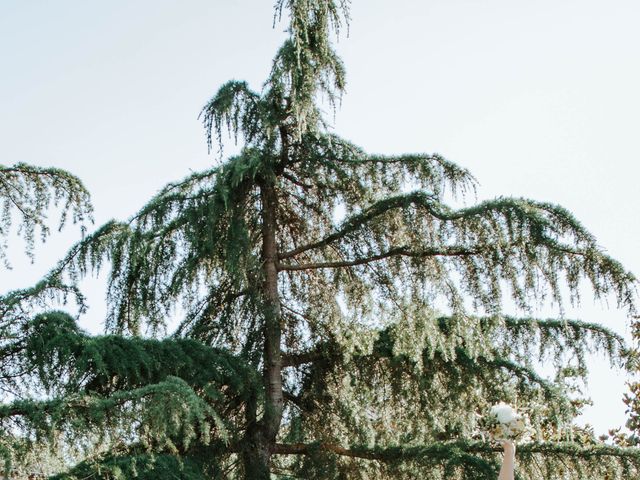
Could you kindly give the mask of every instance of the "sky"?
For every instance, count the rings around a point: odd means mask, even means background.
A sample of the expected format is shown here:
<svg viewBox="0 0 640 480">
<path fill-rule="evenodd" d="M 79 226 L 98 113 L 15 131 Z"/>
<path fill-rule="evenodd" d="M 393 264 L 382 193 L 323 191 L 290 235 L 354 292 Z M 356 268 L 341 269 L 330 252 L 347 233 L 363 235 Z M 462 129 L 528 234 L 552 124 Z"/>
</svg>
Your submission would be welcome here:
<svg viewBox="0 0 640 480">
<path fill-rule="evenodd" d="M 335 132 L 373 153 L 436 152 L 470 169 L 480 182 L 478 200 L 503 196 L 521 196 L 560 204 L 574 213 L 596 236 L 602 248 L 636 274 L 640 273 L 640 206 L 637 183 L 640 176 L 640 105 L 639 2 L 635 0 L 542 0 L 534 2 L 519 0 L 352 0 L 350 29 L 340 37 L 337 47 L 347 67 L 347 92 L 333 122 Z M 231 79 L 245 79 L 257 91 L 268 74 L 272 57 L 285 36 L 283 23 L 273 25 L 273 3 L 257 0 L 112 0 L 94 3 L 81 0 L 1 0 L 0 13 L 0 165 L 20 162 L 64 168 L 80 177 L 92 194 L 96 227 L 111 218 L 127 219 L 165 184 L 212 165 L 217 156 L 208 154 L 198 112 L 221 84 Z M 595 402 L 582 419 L 601 433 L 624 422 L 624 377 L 600 357 L 593 357 L 589 392 Z M 32 284 L 55 263 L 78 237 L 78 229 L 68 228 L 36 249 L 36 261 L 31 264 L 18 241 L 11 241 L 12 272 L 0 271 L 0 292 Z M 580 308 L 567 308 L 566 317 L 602 323 L 628 337 L 630 327 L 623 311 L 592 301 L 587 293 Z M 81 325 L 96 334 L 104 317 L 103 279 L 83 281 L 91 306 Z M 557 316 L 557 310 L 545 305 L 536 312 L 539 316 Z"/>
</svg>

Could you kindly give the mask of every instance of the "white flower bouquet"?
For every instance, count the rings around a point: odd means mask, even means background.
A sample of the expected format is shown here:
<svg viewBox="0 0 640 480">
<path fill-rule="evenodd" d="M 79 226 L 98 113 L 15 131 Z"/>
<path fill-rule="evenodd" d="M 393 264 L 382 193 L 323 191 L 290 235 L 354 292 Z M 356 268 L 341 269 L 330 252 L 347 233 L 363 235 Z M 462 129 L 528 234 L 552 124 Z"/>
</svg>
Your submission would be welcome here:
<svg viewBox="0 0 640 480">
<path fill-rule="evenodd" d="M 491 407 L 489 413 L 482 418 L 481 426 L 484 431 L 488 433 L 492 440 L 497 441 L 520 441 L 527 440 L 532 434 L 532 429 L 528 419 L 525 415 L 518 413 L 512 406 L 502 402 Z"/>
</svg>

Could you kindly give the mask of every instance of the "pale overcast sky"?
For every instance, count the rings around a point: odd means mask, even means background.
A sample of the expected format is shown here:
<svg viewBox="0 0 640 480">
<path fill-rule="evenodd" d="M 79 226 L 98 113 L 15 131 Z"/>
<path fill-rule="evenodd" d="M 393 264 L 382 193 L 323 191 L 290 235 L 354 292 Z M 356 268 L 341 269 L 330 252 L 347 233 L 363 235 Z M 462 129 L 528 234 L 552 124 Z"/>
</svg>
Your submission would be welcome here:
<svg viewBox="0 0 640 480">
<path fill-rule="evenodd" d="M 636 0 L 543 0 L 534 2 L 521 0 L 353 0 L 351 33 L 337 44 L 347 67 L 348 92 L 336 118 L 335 131 L 373 153 L 436 152 L 470 169 L 480 181 L 479 199 L 513 195 L 560 203 L 573 212 L 595 234 L 604 248 L 637 274 L 640 270 L 640 205 L 638 201 L 640 82 L 640 3 Z M 0 5 L 0 164 L 21 162 L 65 168 L 81 177 L 93 195 L 96 223 L 129 217 L 166 183 L 213 164 L 215 158 L 208 155 L 197 112 L 218 87 L 230 78 L 245 79 L 257 90 L 269 71 L 271 58 L 284 37 L 282 23 L 272 30 L 272 1 L 256 0 L 55 0 L 1 0 Z M 624 422 L 624 378 L 609 369 L 601 358 L 594 358 L 590 391 L 595 403 L 584 416 L 600 432 Z M 15 241 L 12 253 L 13 272 L 0 272 L 0 291 L 26 286 L 43 274 L 65 251 L 78 234 L 70 229 L 37 249 L 37 262 L 30 266 Z M 567 317 L 601 322 L 621 333 L 629 334 L 624 313 L 596 305 L 586 296 L 581 309 L 569 309 Z M 82 321 L 85 328 L 98 333 L 104 310 L 100 281 L 86 281 L 92 308 Z M 544 308 L 539 315 L 554 314 Z"/>
</svg>

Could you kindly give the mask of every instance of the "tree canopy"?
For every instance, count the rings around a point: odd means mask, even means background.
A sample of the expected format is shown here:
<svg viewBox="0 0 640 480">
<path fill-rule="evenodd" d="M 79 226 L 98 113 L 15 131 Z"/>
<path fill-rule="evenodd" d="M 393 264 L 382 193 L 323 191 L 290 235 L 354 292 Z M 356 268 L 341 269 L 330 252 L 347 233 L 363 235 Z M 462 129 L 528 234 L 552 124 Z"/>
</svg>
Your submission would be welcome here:
<svg viewBox="0 0 640 480">
<path fill-rule="evenodd" d="M 502 399 L 527 410 L 537 431 L 535 441 L 519 447 L 518 479 L 582 478 L 622 479 L 638 477 L 639 451 L 605 444 L 572 423 L 583 403 L 573 381 L 586 375 L 585 355 L 594 349 L 605 352 L 614 366 L 631 368 L 633 358 L 621 338 L 600 325 L 565 319 L 516 318 L 503 315 L 503 303 L 510 297 L 523 312 L 542 301 L 578 301 L 582 283 L 588 283 L 595 297 L 609 296 L 632 315 L 636 312 L 636 278 L 602 250 L 588 230 L 563 207 L 524 198 L 500 198 L 474 204 L 475 178 L 465 169 L 436 154 L 377 155 L 369 153 L 327 130 L 319 96 L 336 106 L 345 88 L 345 70 L 331 40 L 349 21 L 347 0 L 278 0 L 275 20 L 287 19 L 289 36 L 274 58 L 272 70 L 261 91 L 253 91 L 246 82 L 230 81 L 221 87 L 200 112 L 211 149 L 221 149 L 225 131 L 243 145 L 240 153 L 164 188 L 127 222 L 112 221 L 81 240 L 40 283 L 32 288 L 13 291 L 0 298 L 0 381 L 6 401 L 0 406 L 0 448 L 7 471 L 33 468 L 43 451 L 56 458 L 57 478 L 203 478 L 496 479 L 498 466 L 496 447 L 477 434 L 477 416 Z M 83 311 L 78 280 L 106 266 L 109 270 L 107 333 L 92 337 L 81 330 L 73 314 L 50 308 L 53 301 L 72 296 Z M 178 305 L 185 315 L 174 333 L 166 334 L 166 321 Z M 555 367 L 555 378 L 545 378 L 534 369 L 541 362 Z"/>
</svg>

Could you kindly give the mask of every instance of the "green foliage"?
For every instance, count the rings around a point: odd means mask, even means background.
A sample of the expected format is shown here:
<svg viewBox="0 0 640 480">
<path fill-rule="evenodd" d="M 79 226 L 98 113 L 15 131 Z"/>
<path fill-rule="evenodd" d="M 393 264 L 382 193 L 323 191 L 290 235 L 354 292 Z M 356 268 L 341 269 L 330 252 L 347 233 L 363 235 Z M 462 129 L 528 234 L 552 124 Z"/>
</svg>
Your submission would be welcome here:
<svg viewBox="0 0 640 480">
<path fill-rule="evenodd" d="M 83 462 L 68 472 L 50 477 L 51 480 L 78 480 L 90 478 L 98 478 L 108 480 L 124 480 L 134 478 L 142 480 L 154 480 L 160 478 L 171 478 L 183 480 L 199 480 L 221 478 L 215 468 L 208 467 L 201 459 L 188 457 L 179 458 L 175 456 L 164 454 L 153 455 L 141 453 L 135 454 L 128 453 L 115 456 L 108 456 L 92 461 Z"/>
<path fill-rule="evenodd" d="M 435 154 L 373 155 L 328 132 L 317 100 L 322 94 L 335 106 L 345 88 L 344 69 L 332 46 L 331 35 L 348 23 L 348 1 L 281 0 L 276 3 L 276 21 L 287 11 L 290 37 L 276 54 L 271 73 L 261 92 L 252 92 L 244 81 L 225 83 L 201 112 L 209 144 L 222 146 L 224 131 L 244 144 L 240 154 L 166 187 L 127 222 L 112 221 L 85 238 L 34 288 L 11 292 L 0 299 L 0 384 L 8 394 L 0 408 L 0 449 L 11 468 L 26 454 L 46 447 L 64 463 L 81 462 L 60 478 L 270 478 L 400 478 L 495 479 L 498 455 L 477 429 L 477 417 L 498 401 L 508 401 L 527 411 L 536 429 L 536 442 L 520 446 L 518 479 L 603 478 L 614 480 L 638 477 L 638 452 L 604 445 L 573 423 L 585 401 L 576 386 L 586 375 L 585 355 L 592 351 L 604 352 L 615 366 L 633 368 L 633 357 L 620 337 L 598 325 L 569 320 L 504 317 L 501 306 L 509 296 L 525 312 L 546 300 L 562 307 L 564 290 L 576 304 L 583 284 L 590 284 L 594 297 L 612 297 L 632 315 L 636 313 L 636 278 L 602 250 L 582 224 L 560 206 L 521 198 L 504 198 L 469 204 L 477 183 L 468 171 Z M 92 337 L 81 331 L 74 318 L 50 307 L 58 300 L 75 299 L 81 315 L 85 306 L 76 281 L 109 266 L 107 335 Z M 167 319 L 179 306 L 184 315 L 174 335 L 166 336 Z M 535 370 L 541 363 L 553 366 L 556 378 L 545 378 Z"/>
<path fill-rule="evenodd" d="M 565 384 L 562 378 L 552 382 L 541 378 L 530 364 L 533 360 L 552 356 L 560 370 L 568 365 L 566 357 L 577 362 L 587 345 L 611 342 L 611 359 L 616 362 L 622 361 L 626 352 L 620 349 L 622 339 L 600 327 L 573 321 L 564 323 L 548 320 L 501 318 L 437 318 L 433 316 L 422 320 L 421 324 L 398 323 L 380 332 L 369 351 L 345 356 L 340 346 L 328 345 L 316 352 L 317 359 L 303 371 L 301 389 L 294 382 L 289 387 L 299 389 L 292 402 L 292 428 L 285 442 L 292 444 L 361 445 L 349 450 L 357 458 L 382 451 L 381 458 L 397 461 L 412 458 L 405 449 L 422 452 L 427 460 L 411 460 L 417 470 L 406 470 L 408 478 L 419 473 L 427 478 L 436 478 L 457 461 L 470 464 L 460 471 L 461 478 L 492 478 L 475 470 L 474 455 L 478 452 L 466 447 L 460 453 L 467 456 L 456 460 L 453 451 L 441 457 L 427 453 L 431 447 L 460 449 L 467 439 L 478 438 L 477 418 L 499 401 L 507 401 L 527 409 L 539 439 L 567 442 L 590 441 L 570 424 L 579 411 L 579 404 L 568 397 L 570 385 Z M 340 460 L 330 455 L 345 478 L 369 478 L 382 475 L 392 476 L 393 468 L 389 465 L 364 468 L 352 458 Z M 536 455 L 521 460 L 523 468 L 530 468 L 531 479 L 540 473 L 535 467 L 540 457 Z M 314 460 L 304 459 L 296 467 L 303 478 L 316 478 L 307 469 Z M 406 452 L 393 457 L 393 448 Z M 494 456 L 488 444 L 479 444 Z M 552 451 L 555 444 L 545 444 Z M 354 468 L 359 471 L 358 476 L 350 470 Z"/>
<path fill-rule="evenodd" d="M 208 347 L 194 340 L 182 338 L 159 340 L 125 337 L 114 335 L 91 337 L 80 331 L 74 319 L 61 312 L 49 312 L 38 316 L 25 327 L 25 336 L 19 347 L 25 350 L 20 357 L 25 363 L 23 368 L 36 371 L 40 381 L 46 389 L 63 387 L 65 392 L 72 393 L 82 388 L 102 395 L 164 381 L 169 376 L 179 377 L 196 389 L 205 389 L 210 382 L 225 386 L 233 391 L 233 395 L 242 398 L 255 386 L 251 378 L 252 370 L 241 363 L 239 359 L 222 350 Z M 65 385 L 60 384 L 60 378 L 65 378 Z"/>
<path fill-rule="evenodd" d="M 628 416 L 626 424 L 627 431 L 623 431 L 620 427 L 616 429 L 611 429 L 608 435 L 604 435 L 604 440 L 611 440 L 616 444 L 624 447 L 633 446 L 638 447 L 640 444 L 640 382 L 637 375 L 640 371 L 640 324 L 638 321 L 640 317 L 636 317 L 636 321 L 633 325 L 632 334 L 634 341 L 634 347 L 630 351 L 628 355 L 628 368 L 632 374 L 631 380 L 627 384 L 629 391 L 623 396 L 623 401 L 627 408 L 626 412 Z"/>
<path fill-rule="evenodd" d="M 398 479 L 431 478 L 438 480 L 458 479 L 473 480 L 496 480 L 499 468 L 499 456 L 496 450 L 484 443 L 459 441 L 448 443 L 434 443 L 428 446 L 412 447 L 398 446 L 381 449 L 362 447 L 355 447 L 344 454 L 342 465 L 332 464 L 329 458 L 324 459 L 312 450 L 300 461 L 303 478 L 315 479 L 326 478 L 363 479 L 374 478 L 374 471 L 367 471 L 371 464 L 376 464 L 379 473 L 391 479 L 391 471 Z M 518 448 L 519 468 L 516 479 L 529 478 L 537 480 L 546 480 L 550 478 L 576 479 L 593 478 L 636 478 L 639 453 L 636 449 L 623 449 L 606 446 L 584 446 L 573 443 L 558 443 L 552 446 L 548 444 L 531 443 Z M 323 460 L 325 470 L 318 469 L 316 461 Z M 330 476 L 326 476 L 325 472 L 331 472 Z"/>
<path fill-rule="evenodd" d="M 37 234 L 44 240 L 51 231 L 46 222 L 48 209 L 53 206 L 60 207 L 61 212 L 58 228 L 62 229 L 70 216 L 73 223 L 81 222 L 90 219 L 92 208 L 89 201 L 89 194 L 79 179 L 63 170 L 52 168 L 41 168 L 20 163 L 10 167 L 0 165 L 0 258 L 6 262 L 6 241 L 16 216 L 18 220 L 17 233 L 26 241 L 27 253 L 32 254 Z"/>
<path fill-rule="evenodd" d="M 234 441 L 238 411 L 244 399 L 256 389 L 257 379 L 253 370 L 244 365 L 242 361 L 221 350 L 208 347 L 190 339 L 156 340 L 116 336 L 90 337 L 80 331 L 72 318 L 61 312 L 51 312 L 37 316 L 22 328 L 22 336 L 5 345 L 5 358 L 1 370 L 3 378 L 11 378 L 15 372 L 30 372 L 32 378 L 23 387 L 30 388 L 35 380 L 52 399 L 48 400 L 29 399 L 17 400 L 0 406 L 0 430 L 6 435 L 13 431 L 20 431 L 23 438 L 37 443 L 45 440 L 54 445 L 77 445 L 83 442 L 112 444 L 118 438 L 136 438 L 144 448 L 175 454 L 187 451 L 193 446 L 210 445 L 212 440 L 228 443 Z M 6 446 L 9 455 L 19 455 L 19 448 Z"/>
</svg>

